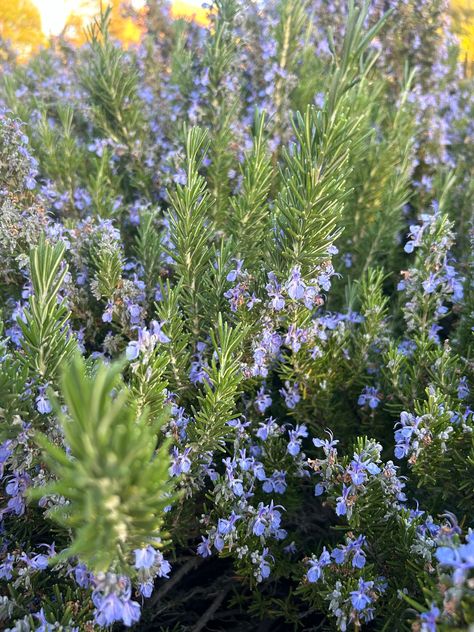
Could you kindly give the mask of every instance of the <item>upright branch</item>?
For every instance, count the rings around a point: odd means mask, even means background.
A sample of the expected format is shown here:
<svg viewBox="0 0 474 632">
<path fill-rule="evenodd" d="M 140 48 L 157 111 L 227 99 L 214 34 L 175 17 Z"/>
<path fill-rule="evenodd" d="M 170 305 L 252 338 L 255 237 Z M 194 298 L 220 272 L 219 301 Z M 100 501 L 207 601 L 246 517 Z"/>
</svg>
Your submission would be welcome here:
<svg viewBox="0 0 474 632">
<path fill-rule="evenodd" d="M 34 489 L 31 495 L 37 498 L 50 495 L 64 497 L 69 503 L 56 505 L 49 513 L 59 524 L 73 532 L 73 538 L 69 548 L 60 553 L 62 558 L 77 556 L 90 570 L 132 573 L 132 551 L 148 544 L 155 546 L 160 545 L 166 507 L 173 503 L 175 498 L 168 472 L 170 458 L 166 441 L 157 450 L 158 432 L 164 416 L 148 420 L 146 411 L 138 416 L 130 390 L 124 386 L 121 376 L 122 364 L 91 366 L 78 355 L 62 375 L 61 391 L 68 412 L 63 414 L 59 401 L 54 405 L 69 450 L 68 454 L 43 435 L 38 435 L 37 440 L 44 451 L 47 464 L 55 478 L 45 486 Z"/>
<path fill-rule="evenodd" d="M 341 51 L 333 50 L 333 63 L 324 104 L 321 110 L 309 105 L 304 114 L 296 113 L 293 117 L 294 142 L 283 150 L 282 187 L 276 201 L 275 224 L 275 262 L 278 268 L 286 273 L 292 268 L 299 265 L 304 276 L 310 275 L 317 265 L 329 255 L 329 250 L 342 230 L 338 225 L 347 199 L 350 194 L 350 176 L 357 162 L 364 159 L 363 152 L 368 132 L 362 126 L 363 115 L 354 116 L 351 111 L 351 94 L 360 80 L 368 74 L 376 59 L 376 52 L 368 52 L 369 44 L 382 25 L 385 17 L 372 28 L 366 31 L 364 25 L 368 10 L 368 3 L 362 8 L 356 8 L 351 0 L 346 31 Z"/>
<path fill-rule="evenodd" d="M 263 244 L 267 240 L 271 228 L 268 201 L 272 179 L 272 166 L 265 135 L 266 118 L 265 113 L 256 111 L 252 131 L 253 147 L 247 154 L 241 167 L 242 183 L 241 191 L 230 199 L 232 210 L 228 215 L 229 231 L 238 246 L 237 257 L 245 261 L 246 266 L 250 266 L 262 257 Z"/>
<path fill-rule="evenodd" d="M 205 154 L 209 147 L 209 139 L 206 131 L 194 126 L 186 133 L 185 157 L 183 163 L 183 168 L 186 178 L 185 184 L 177 184 L 175 190 L 170 192 L 171 209 L 169 221 L 171 246 L 167 253 L 173 258 L 174 270 L 182 291 L 182 306 L 189 320 L 192 333 L 197 339 L 201 331 L 202 302 L 201 287 L 203 276 L 209 264 L 211 251 L 209 247 L 213 234 L 210 222 L 211 198 L 204 178 L 199 172 Z"/>
<path fill-rule="evenodd" d="M 230 192 L 228 181 L 228 173 L 234 161 L 234 157 L 230 147 L 233 136 L 231 125 L 238 102 L 234 91 L 238 86 L 230 87 L 232 79 L 232 68 L 236 52 L 237 40 L 235 33 L 234 24 L 239 9 L 237 0 L 216 0 L 213 4 L 214 14 L 210 13 L 213 27 L 208 40 L 203 61 L 206 75 L 207 91 L 206 108 L 204 122 L 209 127 L 210 143 L 208 178 L 211 192 L 215 200 L 212 211 L 220 226 L 225 219 L 225 204 Z"/>
<path fill-rule="evenodd" d="M 53 246 L 42 236 L 37 246 L 30 250 L 30 271 L 33 292 L 29 299 L 28 305 L 23 312 L 23 317 L 18 320 L 22 333 L 21 345 L 22 351 L 20 356 L 22 363 L 28 366 L 33 375 L 47 381 L 53 379 L 61 365 L 68 362 L 77 348 L 77 343 L 68 325 L 70 313 L 67 307 L 66 299 L 59 296 L 68 269 L 63 260 L 65 245 L 59 242 Z"/>
<path fill-rule="evenodd" d="M 144 170 L 141 158 L 142 146 L 146 135 L 142 104 L 138 96 L 137 74 L 128 61 L 124 50 L 110 38 L 109 29 L 111 14 L 110 6 L 87 28 L 87 35 L 90 46 L 90 51 L 86 63 L 79 73 L 81 83 L 87 92 L 91 106 L 93 122 L 103 135 L 113 141 L 126 155 L 127 161 L 123 161 L 122 169 L 129 188 L 146 192 L 147 175 Z"/>
<path fill-rule="evenodd" d="M 208 380 L 203 381 L 203 394 L 198 397 L 198 407 L 195 414 L 195 422 L 190 430 L 191 436 L 191 445 L 202 454 L 223 448 L 227 435 L 232 431 L 228 423 L 234 419 L 236 414 L 235 403 L 243 377 L 239 362 L 242 352 L 242 344 L 246 332 L 240 325 L 232 329 L 219 315 L 216 329 L 211 334 L 214 352 L 208 372 Z"/>
</svg>

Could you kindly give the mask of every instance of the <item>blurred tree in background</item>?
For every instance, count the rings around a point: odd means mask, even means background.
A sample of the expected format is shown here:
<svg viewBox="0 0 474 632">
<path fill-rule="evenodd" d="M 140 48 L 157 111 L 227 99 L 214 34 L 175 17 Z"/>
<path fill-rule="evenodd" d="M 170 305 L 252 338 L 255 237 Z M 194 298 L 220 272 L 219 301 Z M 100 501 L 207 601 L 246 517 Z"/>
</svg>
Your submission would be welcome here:
<svg viewBox="0 0 474 632">
<path fill-rule="evenodd" d="M 465 61 L 467 72 L 472 75 L 474 68 L 474 4 L 472 0 L 451 0 L 451 15 L 453 22 L 454 29 L 459 38 L 462 59 Z"/>
<path fill-rule="evenodd" d="M 46 40 L 42 30 L 40 14 L 32 0 L 0 0 L 0 59 L 4 59 L 10 56 L 14 50 L 20 59 L 27 59 L 31 53 L 35 52 L 40 45 L 44 44 Z"/>
<path fill-rule="evenodd" d="M 120 0 L 112 0 L 108 3 L 112 8 L 110 27 L 110 32 L 113 37 L 118 39 L 127 46 L 139 42 L 143 33 L 143 29 L 140 24 L 140 18 L 144 13 L 144 9 L 138 10 L 133 8 L 133 2 L 124 2 Z M 85 43 L 86 37 L 84 29 L 87 22 L 99 13 L 101 4 L 100 0 L 82 0 L 77 9 L 72 12 L 69 16 L 63 31 L 64 36 L 70 41 L 78 45 Z"/>
</svg>

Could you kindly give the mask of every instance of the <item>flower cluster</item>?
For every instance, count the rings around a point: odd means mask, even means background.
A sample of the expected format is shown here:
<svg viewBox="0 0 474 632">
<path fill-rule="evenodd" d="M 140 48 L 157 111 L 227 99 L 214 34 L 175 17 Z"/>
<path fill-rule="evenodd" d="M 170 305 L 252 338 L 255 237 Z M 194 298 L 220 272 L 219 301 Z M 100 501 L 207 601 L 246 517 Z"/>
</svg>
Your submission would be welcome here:
<svg viewBox="0 0 474 632">
<path fill-rule="evenodd" d="M 131 598 L 131 588 L 130 581 L 126 578 L 109 573 L 99 575 L 95 578 L 92 599 L 95 609 L 94 617 L 97 624 L 101 626 L 109 626 L 119 621 L 129 628 L 140 619 L 140 604 Z"/>
<path fill-rule="evenodd" d="M 375 611 L 374 607 L 376 602 L 386 590 L 386 583 L 382 577 L 378 577 L 373 580 L 365 580 L 359 571 L 364 568 L 366 560 L 363 548 L 365 541 L 364 535 L 355 539 L 347 538 L 347 545 L 336 548 L 330 553 L 325 547 L 319 557 L 313 556 L 306 561 L 307 571 L 304 577 L 304 581 L 307 585 L 320 584 L 329 603 L 329 612 L 335 617 L 339 630 L 346 630 L 351 623 L 359 624 L 373 620 Z M 302 590 L 310 593 L 316 588 L 307 587 L 303 584 Z"/>
<path fill-rule="evenodd" d="M 406 254 L 419 250 L 415 266 L 404 272 L 402 279 L 398 284 L 397 289 L 405 293 L 406 297 L 404 315 L 408 330 L 419 333 L 424 330 L 434 341 L 439 342 L 440 320 L 448 314 L 447 302 L 458 303 L 463 299 L 464 280 L 455 266 L 455 262 L 451 251 L 454 241 L 451 221 L 440 211 L 437 201 L 433 202 L 434 210 L 433 214 L 421 214 L 422 225 L 410 225 L 409 238 L 404 247 Z"/>
<path fill-rule="evenodd" d="M 469 606 L 473 591 L 472 582 L 474 567 L 474 539 L 472 530 L 468 531 L 464 543 L 459 536 L 459 530 L 453 533 L 443 533 L 439 535 L 438 544 L 435 553 L 435 559 L 437 563 L 437 579 L 443 590 L 441 596 L 435 588 L 431 593 L 433 601 L 429 610 L 421 613 L 419 617 L 420 629 L 429 632 L 436 632 L 440 627 L 452 625 L 456 621 L 462 621 L 465 617 L 469 617 Z"/>
<path fill-rule="evenodd" d="M 383 446 L 372 441 L 367 443 L 353 454 L 352 458 L 345 466 L 338 462 L 338 453 L 335 446 L 338 442 L 331 439 L 313 439 L 315 446 L 323 449 L 326 458 L 310 460 L 310 465 L 318 478 L 314 491 L 315 495 L 319 496 L 324 493 L 329 493 L 335 500 L 335 511 L 338 516 L 346 516 L 350 519 L 356 503 L 364 497 L 372 487 L 380 485 L 383 490 L 383 502 L 387 504 L 387 510 L 391 502 L 393 510 L 406 500 L 406 496 L 403 490 L 405 485 L 397 475 L 397 467 L 390 461 L 382 465 L 380 454 Z"/>
</svg>

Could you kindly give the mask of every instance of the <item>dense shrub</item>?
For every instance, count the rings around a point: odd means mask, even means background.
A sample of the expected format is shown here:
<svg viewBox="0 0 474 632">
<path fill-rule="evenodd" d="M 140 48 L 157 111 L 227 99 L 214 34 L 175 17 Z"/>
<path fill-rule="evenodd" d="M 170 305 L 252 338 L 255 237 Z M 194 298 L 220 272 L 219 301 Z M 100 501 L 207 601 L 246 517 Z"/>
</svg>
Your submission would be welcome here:
<svg viewBox="0 0 474 632">
<path fill-rule="evenodd" d="M 165 6 L 151 3 L 143 45 L 125 52 L 109 35 L 107 10 L 89 29 L 87 45 L 77 50 L 60 41 L 24 65 L 4 64 L 0 119 L 1 260 L 0 451 L 2 519 L 0 622 L 5 630 L 89 630 L 135 625 L 138 630 L 260 630 L 469 630 L 474 622 L 474 473 L 473 350 L 472 85 L 461 73 L 442 0 L 404 0 L 357 6 L 351 2 L 218 0 L 211 8 L 209 28 L 167 17 Z"/>
</svg>

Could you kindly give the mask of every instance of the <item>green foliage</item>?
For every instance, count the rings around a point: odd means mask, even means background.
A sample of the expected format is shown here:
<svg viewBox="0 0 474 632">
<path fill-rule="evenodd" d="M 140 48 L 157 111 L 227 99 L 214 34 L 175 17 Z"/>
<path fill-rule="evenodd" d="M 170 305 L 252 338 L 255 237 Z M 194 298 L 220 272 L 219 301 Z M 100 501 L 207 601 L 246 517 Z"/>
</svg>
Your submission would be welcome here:
<svg viewBox="0 0 474 632">
<path fill-rule="evenodd" d="M 107 218 L 119 215 L 119 209 L 116 204 L 116 197 L 117 193 L 120 189 L 120 184 L 121 178 L 118 174 L 114 173 L 111 165 L 112 159 L 112 152 L 106 146 L 102 151 L 102 155 L 94 158 L 91 162 L 89 178 L 87 184 L 87 189 L 91 197 L 94 210 L 98 217 Z"/>
<path fill-rule="evenodd" d="M 22 400 L 28 378 L 28 367 L 15 356 L 8 347 L 7 340 L 4 336 L 4 324 L 0 319 L 0 355 L 2 359 L 0 363 L 0 438 L 3 440 L 15 435 L 19 425 L 15 428 L 14 424 L 15 416 L 18 422 L 20 419 L 20 415 L 24 412 L 25 404 Z"/>
<path fill-rule="evenodd" d="M 81 80 L 89 96 L 96 125 L 102 130 L 104 134 L 118 143 L 122 143 L 131 151 L 135 142 L 139 137 L 143 125 L 142 114 L 137 95 L 137 78 L 131 67 L 126 64 L 124 51 L 111 40 L 109 34 L 109 27 L 111 8 L 109 6 L 88 28 L 87 34 L 91 49 L 87 65 L 81 73 Z"/>
<path fill-rule="evenodd" d="M 95 275 L 92 284 L 93 289 L 98 298 L 111 299 L 116 291 L 119 287 L 122 277 L 123 255 L 121 247 L 105 238 L 101 238 L 98 242 L 93 244 L 91 250 L 90 254 Z"/>
<path fill-rule="evenodd" d="M 234 259 L 235 250 L 233 241 L 222 238 L 218 243 L 213 245 L 210 251 L 210 260 L 206 271 L 202 279 L 203 323 L 203 329 L 208 332 L 214 327 L 216 320 L 216 314 L 222 313 L 227 319 L 230 313 L 228 300 L 225 295 L 229 285 L 227 275 Z"/>
<path fill-rule="evenodd" d="M 57 402 L 56 410 L 66 442 L 70 449 L 68 453 L 42 435 L 36 437 L 44 452 L 49 467 L 56 479 L 32 491 L 32 496 L 55 495 L 64 497 L 68 502 L 56 506 L 48 512 L 50 517 L 66 528 L 72 529 L 74 536 L 70 547 L 62 553 L 62 558 L 76 555 L 93 571 L 124 571 L 129 568 L 131 551 L 147 544 L 160 545 L 163 536 L 164 508 L 174 502 L 173 483 L 169 480 L 168 469 L 170 463 L 166 441 L 157 449 L 160 428 L 164 415 L 150 419 L 144 409 L 138 417 L 136 404 L 129 389 L 123 384 L 121 376 L 122 363 L 89 367 L 79 356 L 64 372 L 61 381 L 61 391 L 68 413 L 63 414 Z"/>
<path fill-rule="evenodd" d="M 376 60 L 377 54 L 373 49 L 369 51 L 369 46 L 376 35 L 382 28 L 389 16 L 388 12 L 370 28 L 366 29 L 364 25 L 367 19 L 370 3 L 366 0 L 358 7 L 354 0 L 350 0 L 348 4 L 348 12 L 344 36 L 340 50 L 337 50 L 331 33 L 331 40 L 334 67 L 329 77 L 327 95 L 327 109 L 333 116 L 344 104 L 345 100 L 351 98 L 350 90 L 364 77 L 368 75 Z"/>
<path fill-rule="evenodd" d="M 36 129 L 37 135 L 36 144 L 42 159 L 43 168 L 48 177 L 53 181 L 61 192 L 68 193 L 68 208 L 71 212 L 74 208 L 74 193 L 79 184 L 81 177 L 85 176 L 84 169 L 86 162 L 86 151 L 77 144 L 77 133 L 74 127 L 74 112 L 72 108 L 59 106 L 58 111 L 58 122 L 52 125 L 48 117 L 48 110 L 43 110 L 41 119 Z"/>
<path fill-rule="evenodd" d="M 199 337 L 201 330 L 202 308 L 202 296 L 201 291 L 203 275 L 209 266 L 211 252 L 210 245 L 213 235 L 212 227 L 209 223 L 210 210 L 212 205 L 211 198 L 206 186 L 206 181 L 199 171 L 204 155 L 210 146 L 207 132 L 195 126 L 186 133 L 186 142 L 184 166 L 186 177 L 186 185 L 177 184 L 175 190 L 170 193 L 172 211 L 170 215 L 170 239 L 173 247 L 168 250 L 168 255 L 174 259 L 174 270 L 180 285 L 181 305 L 190 322 L 190 328 L 194 337 Z"/>
<path fill-rule="evenodd" d="M 190 354 L 189 349 L 190 335 L 186 328 L 186 322 L 180 305 L 181 289 L 180 285 L 172 289 L 168 282 L 167 286 L 162 286 L 162 300 L 156 305 L 157 315 L 164 324 L 163 330 L 170 339 L 170 343 L 165 347 L 164 352 L 168 359 L 166 376 L 172 388 L 173 392 L 181 393 L 188 388 L 188 374 L 190 363 Z"/>
<path fill-rule="evenodd" d="M 190 430 L 191 445 L 201 454 L 218 449 L 222 449 L 230 429 L 227 424 L 235 418 L 235 401 L 240 389 L 240 384 L 243 378 L 239 362 L 245 331 L 240 327 L 231 328 L 219 315 L 215 331 L 211 332 L 211 336 L 214 352 L 208 372 L 209 381 L 205 380 L 203 384 L 203 393 L 197 397 L 199 407 L 195 412 L 195 421 Z"/>
<path fill-rule="evenodd" d="M 315 267 L 328 256 L 328 249 L 336 239 L 341 229 L 337 227 L 347 193 L 345 186 L 345 179 L 352 168 L 348 165 L 349 143 L 357 124 L 342 117 L 329 126 L 327 114 L 309 106 L 304 115 L 296 114 L 293 121 L 294 134 L 297 140 L 290 150 L 285 149 L 283 153 L 285 167 L 281 176 L 283 186 L 276 201 L 276 236 L 275 263 L 281 271 L 287 274 L 292 267 L 300 265 L 304 276 L 310 278 Z"/>
<path fill-rule="evenodd" d="M 142 145 L 146 129 L 146 124 L 143 114 L 143 108 L 137 93 L 137 76 L 127 59 L 124 50 L 110 39 L 109 28 L 111 7 L 109 7 L 87 28 L 87 33 L 90 50 L 85 62 L 79 73 L 81 84 L 87 92 L 90 103 L 92 118 L 97 129 L 106 137 L 123 148 L 122 154 L 126 155 L 128 161 L 122 160 L 120 175 L 124 179 L 127 192 L 138 190 L 145 192 L 149 175 L 142 165 Z M 98 173 L 104 174 L 103 165 Z"/>
<path fill-rule="evenodd" d="M 370 42 L 382 25 L 382 20 L 365 33 L 363 25 L 367 14 L 368 4 L 362 9 L 355 8 L 351 1 L 344 42 L 340 53 L 334 52 L 334 65 L 329 78 L 324 108 L 321 110 L 308 106 L 304 114 L 296 113 L 292 120 L 295 142 L 283 151 L 282 188 L 277 196 L 275 217 L 277 247 L 275 261 L 278 269 L 287 272 L 296 265 L 300 266 L 305 277 L 310 277 L 312 271 L 328 254 L 328 250 L 340 233 L 339 222 L 347 199 L 350 194 L 350 174 L 363 158 L 368 133 L 362 124 L 365 115 L 353 115 L 351 111 L 351 98 L 356 86 L 370 71 L 375 60 L 374 53 L 366 53 Z"/>
<path fill-rule="evenodd" d="M 262 257 L 270 231 L 270 214 L 268 206 L 268 201 L 272 180 L 272 167 L 265 136 L 266 117 L 264 113 L 256 111 L 252 130 L 253 144 L 252 149 L 246 156 L 241 168 L 242 180 L 242 188 L 240 193 L 230 198 L 232 209 L 228 216 L 229 231 L 235 242 L 237 257 L 245 260 L 245 265 L 254 268 L 257 259 Z"/>
<path fill-rule="evenodd" d="M 51 246 L 42 235 L 37 246 L 30 250 L 30 270 L 33 293 L 29 301 L 29 306 L 23 311 L 23 318 L 18 320 L 22 333 L 20 360 L 31 371 L 34 376 L 46 381 L 53 379 L 57 374 L 61 365 L 69 361 L 77 348 L 77 342 L 68 327 L 69 314 L 66 299 L 59 296 L 68 269 L 63 260 L 65 248 L 63 242 Z"/>
<path fill-rule="evenodd" d="M 233 153 L 230 149 L 230 145 L 233 135 L 231 128 L 232 119 L 235 113 L 236 98 L 226 87 L 225 82 L 233 64 L 236 51 L 236 38 L 233 28 L 233 24 L 239 10 L 237 0 L 216 0 L 213 4 L 216 12 L 213 18 L 213 28 L 207 43 L 204 59 L 204 67 L 208 70 L 207 99 L 207 106 L 204 121 L 210 131 L 209 157 L 211 162 L 208 172 L 209 187 L 215 201 L 212 209 L 220 227 L 225 221 L 224 213 L 226 201 L 230 192 L 228 181 L 228 173 L 233 163 Z"/>
<path fill-rule="evenodd" d="M 192 89 L 193 85 L 193 54 L 187 45 L 187 40 L 188 32 L 186 19 L 177 20 L 172 24 L 173 30 L 173 44 L 171 54 L 171 79 L 179 88 L 180 97 L 187 97 Z"/>
<path fill-rule="evenodd" d="M 147 291 L 150 297 L 159 278 L 161 266 L 160 258 L 162 251 L 160 240 L 160 234 L 156 225 L 158 213 L 153 209 L 142 214 L 135 241 L 135 246 L 138 259 L 142 265 L 144 270 L 144 278 Z"/>
<path fill-rule="evenodd" d="M 388 301 L 383 288 L 385 277 L 382 269 L 369 269 L 362 278 L 346 287 L 346 295 L 343 313 L 347 315 L 347 319 L 336 328 L 325 344 L 318 342 L 318 327 L 316 326 L 316 339 L 303 344 L 296 353 L 288 353 L 279 367 L 282 380 L 299 384 L 302 392 L 302 401 L 295 415 L 299 422 L 308 424 L 316 432 L 325 427 L 329 420 L 336 436 L 344 435 L 343 442 L 353 440 L 354 435 L 348 433 L 347 418 L 354 414 L 353 400 L 358 398 L 364 386 L 377 383 L 377 370 L 381 353 L 388 348 L 390 339 L 387 334 L 388 320 Z M 371 415 L 367 419 L 362 415 L 358 415 L 355 433 L 359 432 L 361 426 L 373 436 L 384 436 L 386 431 L 386 419 L 380 423 Z M 297 323 L 302 327 L 308 326 L 308 315 L 301 310 Z M 314 354 L 315 341 L 320 353 Z"/>
<path fill-rule="evenodd" d="M 410 196 L 410 183 L 415 136 L 413 111 L 408 99 L 413 74 L 407 78 L 401 91 L 395 113 L 380 106 L 385 97 L 386 87 L 384 80 L 363 78 L 353 96 L 350 110 L 361 117 L 361 125 L 366 134 L 363 158 L 358 157 L 349 159 L 354 168 L 350 178 L 351 195 L 346 202 L 342 221 L 345 228 L 343 238 L 352 257 L 351 275 L 355 278 L 364 273 L 375 261 L 382 262 L 389 261 L 396 249 L 397 237 L 403 225 L 402 211 Z"/>
<path fill-rule="evenodd" d="M 408 308 L 404 313 L 406 325 L 409 332 L 413 332 L 417 335 L 429 336 L 429 330 L 433 322 L 439 319 L 439 305 L 445 292 L 448 299 L 451 290 L 445 281 L 438 292 L 431 292 L 423 293 L 423 284 L 432 279 L 445 263 L 446 251 L 450 249 L 454 242 L 453 225 L 444 211 L 443 196 L 440 201 L 439 212 L 433 216 L 432 220 L 425 230 L 421 246 L 418 250 L 413 267 L 404 274 L 405 287 L 404 292 Z"/>
<path fill-rule="evenodd" d="M 164 407 L 166 394 L 165 390 L 168 384 L 164 377 L 168 366 L 168 359 L 165 353 L 156 346 L 146 360 L 132 366 L 132 373 L 130 382 L 130 386 L 132 397 L 136 405 L 137 415 L 146 414 L 153 420 L 160 418 Z"/>
<path fill-rule="evenodd" d="M 461 521 L 464 512 L 468 511 L 474 500 L 474 491 L 471 483 L 474 475 L 474 425 L 469 417 L 452 427 L 453 411 L 448 407 L 444 388 L 440 387 L 436 389 L 432 387 L 426 391 L 425 399 L 414 403 L 414 411 L 419 420 L 419 427 L 423 429 L 423 447 L 409 459 L 411 468 L 423 493 L 430 495 L 431 502 L 440 511 L 447 509 L 457 512 Z"/>
<path fill-rule="evenodd" d="M 279 70 L 276 78 L 275 89 L 275 101 L 274 130 L 276 134 L 281 134 L 286 110 L 289 105 L 289 93 L 292 87 L 287 78 L 296 72 L 302 51 L 299 43 L 302 37 L 307 20 L 308 0 L 280 0 L 278 4 L 278 12 L 279 20 L 274 35 L 277 46 L 277 62 Z"/>
<path fill-rule="evenodd" d="M 474 349 L 473 345 L 474 341 L 474 260 L 474 230 L 471 226 L 467 236 L 469 240 L 470 244 L 469 254 L 465 263 L 465 274 L 464 293 L 465 299 L 462 308 L 460 322 L 456 334 L 455 347 L 459 354 L 464 355 L 467 359 L 471 360 Z"/>
<path fill-rule="evenodd" d="M 356 285 L 360 303 L 360 312 L 363 318 L 360 328 L 360 333 L 354 334 L 355 365 L 360 367 L 359 372 L 360 378 L 363 371 L 375 366 L 377 361 L 377 354 L 387 345 L 387 338 L 386 331 L 389 299 L 384 293 L 383 285 L 385 278 L 383 270 L 370 268 Z"/>
<path fill-rule="evenodd" d="M 414 347 L 413 355 L 404 354 L 393 341 L 387 350 L 384 360 L 383 376 L 390 394 L 390 406 L 399 412 L 403 409 L 411 409 L 415 401 L 422 398 L 425 390 L 428 385 L 445 389 L 446 394 L 454 395 L 460 375 L 459 359 L 452 351 L 449 345 L 437 346 L 433 340 L 422 333 L 413 337 Z"/>
</svg>

